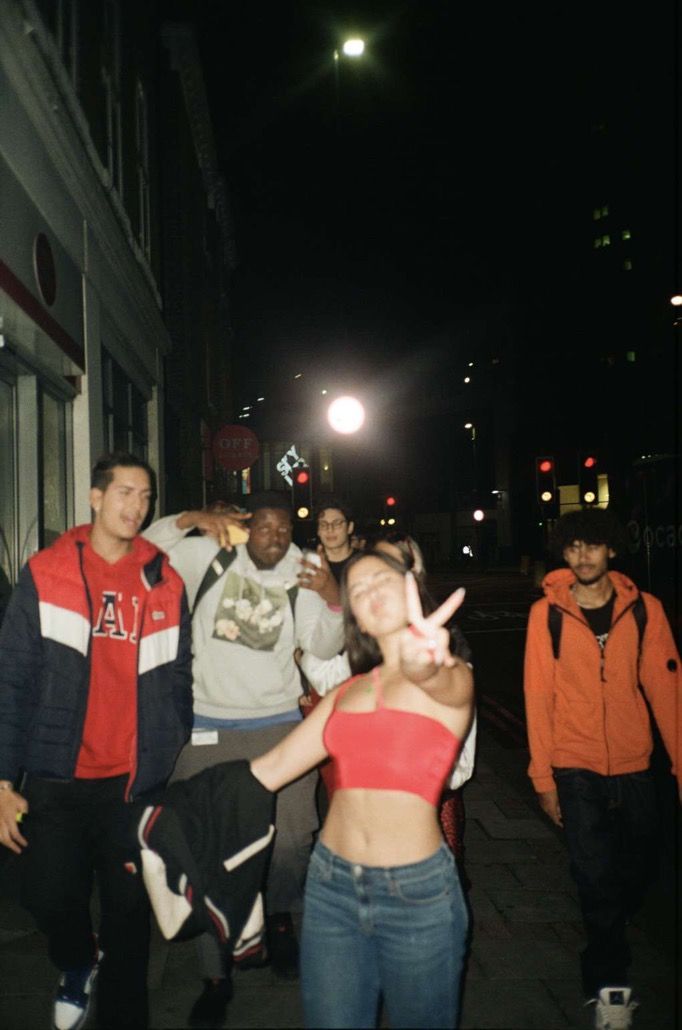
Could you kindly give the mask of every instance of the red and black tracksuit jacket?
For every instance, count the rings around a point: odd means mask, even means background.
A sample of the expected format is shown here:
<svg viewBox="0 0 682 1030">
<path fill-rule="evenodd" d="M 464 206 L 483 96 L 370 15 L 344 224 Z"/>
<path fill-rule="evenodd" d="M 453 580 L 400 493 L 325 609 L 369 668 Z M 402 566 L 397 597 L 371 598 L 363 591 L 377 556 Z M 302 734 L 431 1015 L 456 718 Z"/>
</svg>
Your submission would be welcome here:
<svg viewBox="0 0 682 1030">
<path fill-rule="evenodd" d="M 63 535 L 50 547 L 34 555 L 21 572 L 0 631 L 0 778 L 16 781 L 22 773 L 64 780 L 73 778 L 81 744 L 91 676 L 92 603 L 83 571 L 83 550 L 91 527 L 79 526 Z M 192 732 L 191 624 L 183 583 L 162 552 L 143 540 L 140 569 L 141 591 L 145 600 L 137 644 L 137 725 L 126 797 L 130 800 L 167 781 L 178 754 Z"/>
</svg>

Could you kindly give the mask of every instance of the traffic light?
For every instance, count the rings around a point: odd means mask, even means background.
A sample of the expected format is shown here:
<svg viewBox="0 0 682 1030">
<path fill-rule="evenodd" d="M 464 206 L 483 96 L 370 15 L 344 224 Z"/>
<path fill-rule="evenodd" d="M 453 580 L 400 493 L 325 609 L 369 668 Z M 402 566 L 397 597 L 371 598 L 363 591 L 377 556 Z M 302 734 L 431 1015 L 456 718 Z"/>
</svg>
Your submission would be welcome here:
<svg viewBox="0 0 682 1030">
<path fill-rule="evenodd" d="M 385 497 L 383 503 L 383 516 L 379 523 L 383 526 L 395 526 L 397 521 L 398 507 L 398 502 L 395 495 L 390 494 Z"/>
<path fill-rule="evenodd" d="M 295 518 L 300 521 L 311 518 L 312 512 L 312 480 L 311 471 L 308 465 L 300 462 L 292 471 L 292 496 Z"/>
<path fill-rule="evenodd" d="M 554 458 L 546 456 L 536 457 L 536 499 L 544 518 L 556 518 L 559 514 L 559 499 L 556 481 L 556 470 Z"/>
<path fill-rule="evenodd" d="M 581 504 L 588 506 L 595 505 L 598 501 L 598 459 L 594 452 L 581 454 L 579 461 L 579 491 Z"/>
</svg>

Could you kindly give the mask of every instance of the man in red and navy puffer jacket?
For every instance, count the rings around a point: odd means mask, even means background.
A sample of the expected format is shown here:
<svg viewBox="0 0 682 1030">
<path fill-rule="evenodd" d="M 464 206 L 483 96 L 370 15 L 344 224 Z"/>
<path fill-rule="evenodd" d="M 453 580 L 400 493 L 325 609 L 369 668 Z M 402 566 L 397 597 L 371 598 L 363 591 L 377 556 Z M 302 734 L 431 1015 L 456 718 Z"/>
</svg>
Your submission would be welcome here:
<svg viewBox="0 0 682 1030">
<path fill-rule="evenodd" d="M 131 454 L 118 453 L 102 458 L 94 468 L 90 496 L 95 522 L 68 531 L 50 547 L 33 556 L 21 573 L 0 632 L 0 843 L 22 856 L 24 903 L 48 938 L 50 958 L 61 972 L 52 1021 L 57 1030 L 74 1030 L 86 1021 L 92 985 L 99 969 L 98 1024 L 102 1027 L 143 1027 L 147 1025 L 146 975 L 149 941 L 149 909 L 130 829 L 134 800 L 165 783 L 192 729 L 191 630 L 183 583 L 162 552 L 138 535 L 150 507 L 155 482 L 151 467 Z M 94 936 L 89 912 L 93 878 L 97 875 L 101 910 L 99 937 Z"/>
</svg>

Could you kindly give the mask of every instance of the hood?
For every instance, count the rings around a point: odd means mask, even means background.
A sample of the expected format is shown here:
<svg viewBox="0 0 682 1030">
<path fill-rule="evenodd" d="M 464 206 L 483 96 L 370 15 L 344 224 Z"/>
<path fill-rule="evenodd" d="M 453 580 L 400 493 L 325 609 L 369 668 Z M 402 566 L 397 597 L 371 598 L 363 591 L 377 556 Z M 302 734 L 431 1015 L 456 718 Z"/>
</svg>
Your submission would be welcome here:
<svg viewBox="0 0 682 1030">
<path fill-rule="evenodd" d="M 74 527 L 63 534 L 50 546 L 49 550 L 55 555 L 71 553 L 73 546 L 86 543 L 89 539 L 92 525 L 88 523 Z M 141 565 L 145 566 L 159 555 L 163 553 L 157 547 L 139 534 L 133 541 L 133 553 Z"/>
<path fill-rule="evenodd" d="M 542 586 L 546 597 L 550 603 L 559 605 L 564 608 L 576 607 L 570 588 L 576 580 L 574 573 L 568 568 L 561 568 L 552 571 L 545 576 L 542 582 Z M 628 576 L 610 569 L 608 574 L 616 593 L 619 607 L 627 605 L 635 601 L 640 591 Z"/>
</svg>

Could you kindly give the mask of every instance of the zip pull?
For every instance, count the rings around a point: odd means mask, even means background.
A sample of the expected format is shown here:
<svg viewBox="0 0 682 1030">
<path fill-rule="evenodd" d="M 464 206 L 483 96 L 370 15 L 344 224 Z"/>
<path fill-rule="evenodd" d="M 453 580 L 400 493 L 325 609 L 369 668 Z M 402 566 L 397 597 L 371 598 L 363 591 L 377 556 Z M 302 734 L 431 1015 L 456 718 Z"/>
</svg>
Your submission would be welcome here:
<svg viewBox="0 0 682 1030">
<path fill-rule="evenodd" d="M 604 674 L 605 660 L 604 648 L 602 646 L 601 650 L 600 661 L 600 681 L 603 683 L 607 682 L 606 678 Z"/>
</svg>

